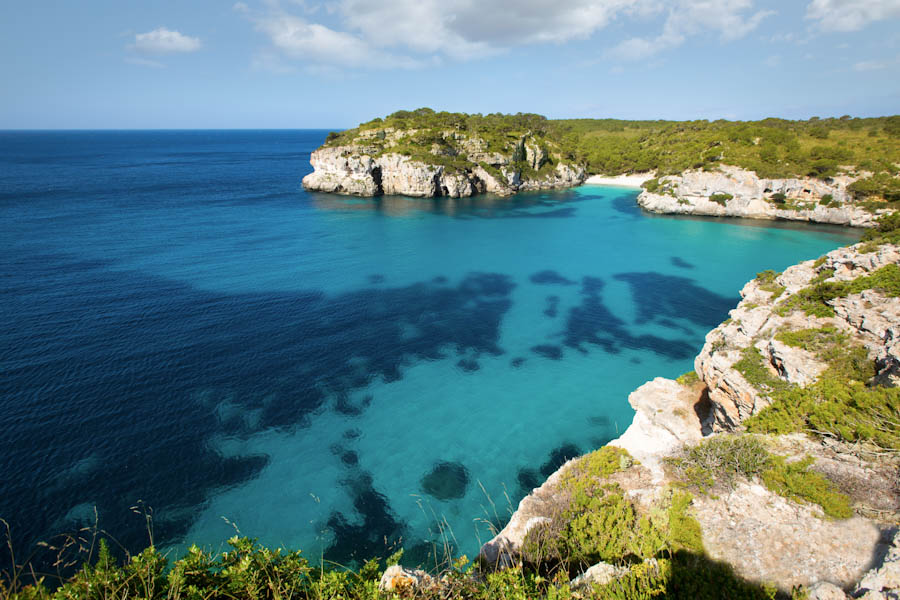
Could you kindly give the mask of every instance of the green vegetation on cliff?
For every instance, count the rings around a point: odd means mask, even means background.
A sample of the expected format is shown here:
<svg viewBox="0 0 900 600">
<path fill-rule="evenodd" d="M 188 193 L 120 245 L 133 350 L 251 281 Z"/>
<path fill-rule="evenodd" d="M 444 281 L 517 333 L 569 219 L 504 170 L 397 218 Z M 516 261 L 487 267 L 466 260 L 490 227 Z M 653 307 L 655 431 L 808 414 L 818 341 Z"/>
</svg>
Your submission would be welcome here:
<svg viewBox="0 0 900 600">
<path fill-rule="evenodd" d="M 710 437 L 696 445 L 684 448 L 680 455 L 669 459 L 668 463 L 679 479 L 689 487 L 701 493 L 705 493 L 714 488 L 732 488 L 739 478 L 750 480 L 758 477 L 766 487 L 775 493 L 798 502 L 809 502 L 819 506 L 827 517 L 843 519 L 852 516 L 853 512 L 849 497 L 837 490 L 834 484 L 820 474 L 810 469 L 814 461 L 810 456 L 790 462 L 783 456 L 771 454 L 757 437 L 746 435 L 726 435 Z"/>
<path fill-rule="evenodd" d="M 529 176 L 536 166 L 525 162 L 520 142 L 527 136 L 540 146 L 549 160 L 538 167 L 557 161 L 584 166 L 588 173 L 615 174 L 654 171 L 659 175 L 677 174 L 687 169 L 710 169 L 722 163 L 750 169 L 767 178 L 809 176 L 827 178 L 842 172 L 871 175 L 849 186 L 858 201 L 876 200 L 894 203 L 900 199 L 900 116 L 861 119 L 846 117 L 797 121 L 772 118 L 756 121 L 636 121 L 605 119 L 576 119 L 550 120 L 535 114 L 471 114 L 440 112 L 422 108 L 412 111 L 401 111 L 363 123 L 356 128 L 330 134 L 325 146 L 360 144 L 378 152 L 393 151 L 428 162 L 464 169 L 469 152 L 502 154 Z M 461 142 L 480 139 L 477 149 Z"/>
<path fill-rule="evenodd" d="M 870 382 L 875 373 L 875 366 L 863 347 L 850 344 L 847 336 L 830 327 L 782 332 L 775 337 L 785 344 L 807 350 L 828 365 L 815 383 L 804 388 L 786 384 L 767 389 L 764 382 L 745 376 L 750 383 L 770 396 L 772 404 L 744 422 L 749 432 L 777 434 L 804 431 L 853 443 L 865 442 L 890 451 L 900 450 L 900 388 L 884 387 Z M 887 267 L 866 278 L 862 277 L 848 283 L 853 288 L 863 287 Z M 806 309 L 802 303 L 795 308 Z"/>
</svg>

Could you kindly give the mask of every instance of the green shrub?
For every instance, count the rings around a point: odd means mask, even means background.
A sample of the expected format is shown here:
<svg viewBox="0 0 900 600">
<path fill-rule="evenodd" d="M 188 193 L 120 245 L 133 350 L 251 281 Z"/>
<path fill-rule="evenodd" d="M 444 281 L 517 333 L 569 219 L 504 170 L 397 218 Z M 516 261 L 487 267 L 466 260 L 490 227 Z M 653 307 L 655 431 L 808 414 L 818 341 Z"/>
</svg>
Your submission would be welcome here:
<svg viewBox="0 0 900 600">
<path fill-rule="evenodd" d="M 693 369 L 681 375 L 676 379 L 677 383 L 678 383 L 684 386 L 692 386 L 700 381 L 697 373 Z"/>
<path fill-rule="evenodd" d="M 759 284 L 761 290 L 772 293 L 771 300 L 774 300 L 781 296 L 785 290 L 785 288 L 777 283 L 776 278 L 782 273 L 771 270 L 766 270 L 761 272 L 757 273 L 756 278 Z"/>
<path fill-rule="evenodd" d="M 765 363 L 765 359 L 757 348 L 750 346 L 742 350 L 742 358 L 734 364 L 733 368 L 742 374 L 745 380 L 760 392 L 769 395 L 791 388 L 790 384 L 771 373 Z"/>
<path fill-rule="evenodd" d="M 733 195 L 726 193 L 715 193 L 710 196 L 709 200 L 722 206 L 726 206 L 727 201 L 733 199 Z"/>
<path fill-rule="evenodd" d="M 641 186 L 647 191 L 651 193 L 655 193 L 659 190 L 660 182 L 658 178 L 654 178 L 646 181 Z"/>
<path fill-rule="evenodd" d="M 784 204 L 787 198 L 785 194 L 781 192 L 773 193 L 769 198 L 770 201 L 777 204 Z"/>
<path fill-rule="evenodd" d="M 743 422 L 749 431 L 759 433 L 786 433 L 805 430 L 853 443 L 865 442 L 890 450 L 900 450 L 900 388 L 889 388 L 866 384 L 875 374 L 875 365 L 863 347 L 849 344 L 847 336 L 830 327 L 779 333 L 776 338 L 790 345 L 807 349 L 828 365 L 817 381 L 804 389 L 793 387 L 780 390 L 772 395 L 773 403 Z"/>
<path fill-rule="evenodd" d="M 823 206 L 827 206 L 831 205 L 834 201 L 833 195 L 831 194 L 825 194 L 820 198 L 819 203 L 819 204 Z"/>
<path fill-rule="evenodd" d="M 730 489 L 739 477 L 750 478 L 760 474 L 767 465 L 769 455 L 759 440 L 752 436 L 743 436 L 726 434 L 708 438 L 693 446 L 687 446 L 676 456 L 667 460 L 667 464 L 671 467 L 679 479 L 691 488 L 703 493 L 714 487 L 719 486 Z"/>
<path fill-rule="evenodd" d="M 777 308 L 776 312 L 783 316 L 794 310 L 802 310 L 811 315 L 822 317 L 830 317 L 835 315 L 831 306 L 827 304 L 830 300 L 861 292 L 868 289 L 874 289 L 886 295 L 894 297 L 900 296 L 900 266 L 893 264 L 888 264 L 869 274 L 850 281 L 816 283 L 799 291 Z"/>
<path fill-rule="evenodd" d="M 791 331 L 783 331 L 776 334 L 775 339 L 784 343 L 790 346 L 800 348 L 815 353 L 820 352 L 835 345 L 846 341 L 846 335 L 840 333 L 834 326 L 827 326 L 822 328 Z"/>
<path fill-rule="evenodd" d="M 774 456 L 768 469 L 762 473 L 762 478 L 767 488 L 780 495 L 796 501 L 806 501 L 819 505 L 827 516 L 840 519 L 852 517 L 853 511 L 849 497 L 835 489 L 834 485 L 820 474 L 809 470 L 814 461 L 810 456 L 798 461 L 788 463 L 784 457 Z"/>
<path fill-rule="evenodd" d="M 900 211 L 880 216 L 877 220 L 875 228 L 867 229 L 863 235 L 862 240 L 880 243 L 900 243 Z"/>
<path fill-rule="evenodd" d="M 604 479 L 616 472 L 626 469 L 636 462 L 625 449 L 615 446 L 607 445 L 580 458 L 561 474 L 561 485 L 571 487 L 578 492 L 583 484 L 589 485 L 599 479 Z"/>
<path fill-rule="evenodd" d="M 677 478 L 690 487 L 703 493 L 717 486 L 732 488 L 738 479 L 751 480 L 758 476 L 770 490 L 789 499 L 810 502 L 820 505 L 828 517 L 846 518 L 852 515 L 849 498 L 835 489 L 833 485 L 821 475 L 808 470 L 813 462 L 812 457 L 789 464 L 784 457 L 770 454 L 756 437 L 745 435 L 723 434 L 702 441 L 696 445 L 683 449 L 681 454 L 667 461 L 674 471 Z"/>
</svg>

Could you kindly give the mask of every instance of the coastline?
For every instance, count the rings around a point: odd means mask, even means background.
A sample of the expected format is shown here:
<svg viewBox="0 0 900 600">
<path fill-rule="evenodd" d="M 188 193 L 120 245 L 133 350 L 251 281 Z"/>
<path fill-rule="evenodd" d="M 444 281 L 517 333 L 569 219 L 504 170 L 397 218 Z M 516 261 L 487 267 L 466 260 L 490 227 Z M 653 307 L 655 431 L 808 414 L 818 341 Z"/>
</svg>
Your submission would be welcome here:
<svg viewBox="0 0 900 600">
<path fill-rule="evenodd" d="M 582 185 L 602 185 L 640 189 L 643 183 L 655 177 L 655 173 L 649 172 L 648 173 L 626 174 L 613 176 L 601 175 L 594 175 L 587 178 L 583 181 Z"/>
</svg>

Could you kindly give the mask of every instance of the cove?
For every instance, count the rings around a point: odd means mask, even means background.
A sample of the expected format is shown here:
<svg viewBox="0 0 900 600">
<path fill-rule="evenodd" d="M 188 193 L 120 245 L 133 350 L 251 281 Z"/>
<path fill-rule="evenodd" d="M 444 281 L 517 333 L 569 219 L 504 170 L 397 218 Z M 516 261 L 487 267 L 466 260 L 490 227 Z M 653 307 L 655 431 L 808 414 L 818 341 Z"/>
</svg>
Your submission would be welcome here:
<svg viewBox="0 0 900 600">
<path fill-rule="evenodd" d="M 635 206 L 636 191 L 596 186 L 502 198 L 428 199 L 393 197 L 359 199 L 304 192 L 298 182 L 309 170 L 308 157 L 326 131 L 260 132 L 100 132 L 10 134 L 0 156 L 0 221 L 2 225 L 2 408 L 7 416 L 0 511 L 26 543 L 77 528 L 99 514 L 100 524 L 132 549 L 146 546 L 145 524 L 128 509 L 140 499 L 153 509 L 157 541 L 177 550 L 190 543 L 217 547 L 237 529 L 267 545 L 302 548 L 307 556 L 345 563 L 407 547 L 407 561 L 426 563 L 448 543 L 471 557 L 524 495 L 566 459 L 597 447 L 624 431 L 633 416 L 626 395 L 649 378 L 688 372 L 708 330 L 726 317 L 744 283 L 760 270 L 783 268 L 854 240 L 854 231 L 759 222 L 649 216 Z"/>
</svg>

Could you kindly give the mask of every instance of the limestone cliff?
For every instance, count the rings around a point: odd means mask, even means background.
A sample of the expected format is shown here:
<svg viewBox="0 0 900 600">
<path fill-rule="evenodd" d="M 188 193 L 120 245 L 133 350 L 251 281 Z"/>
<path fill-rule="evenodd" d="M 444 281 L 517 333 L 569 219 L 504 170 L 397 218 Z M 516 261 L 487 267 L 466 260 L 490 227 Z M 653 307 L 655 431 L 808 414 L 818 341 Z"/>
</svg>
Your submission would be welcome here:
<svg viewBox="0 0 900 600">
<path fill-rule="evenodd" d="M 428 151 L 410 144 L 409 139 L 415 139 L 416 131 L 389 130 L 365 131 L 350 144 L 333 146 L 326 145 L 313 152 L 310 161 L 315 171 L 302 179 L 305 189 L 361 196 L 400 195 L 419 197 L 465 197 L 487 192 L 505 196 L 522 191 L 571 187 L 581 184 L 585 178 L 585 168 L 564 160 L 539 138 L 529 135 L 508 141 L 502 148 L 491 148 L 486 141 L 478 137 L 452 131 L 443 132 L 441 143 L 434 143 Z"/>
<path fill-rule="evenodd" d="M 711 171 L 689 170 L 679 175 L 659 178 L 658 185 L 644 191 L 638 197 L 639 205 L 650 212 L 676 214 L 740 217 L 758 219 L 803 221 L 860 227 L 871 227 L 878 215 L 889 210 L 872 212 L 855 204 L 846 187 L 855 180 L 848 177 L 836 177 L 824 180 L 814 178 L 772 179 L 760 178 L 755 172 L 732 166 L 722 165 Z"/>
<path fill-rule="evenodd" d="M 885 243 L 878 246 L 861 244 L 836 250 L 817 260 L 801 263 L 780 274 L 767 273 L 742 288 L 743 301 L 730 313 L 731 318 L 709 333 L 695 364 L 698 380 L 679 382 L 658 378 L 638 388 L 627 399 L 636 412 L 631 427 L 609 445 L 625 449 L 636 462 L 608 476 L 603 484 L 618 486 L 639 512 L 652 516 L 673 486 L 683 485 L 669 461 L 687 448 L 717 436 L 741 436 L 742 422 L 771 402 L 757 381 L 748 381 L 737 363 L 750 352 L 759 352 L 760 365 L 769 381 L 791 386 L 811 386 L 828 367 L 816 353 L 785 342 L 779 332 L 829 332 L 842 348 L 864 348 L 863 355 L 875 365 L 873 381 L 892 387 L 900 381 L 900 297 L 876 289 L 846 288 L 817 308 L 823 316 L 808 316 L 797 299 L 817 298 L 808 294 L 812 286 L 859 282 L 900 265 L 900 246 Z M 689 511 L 699 524 L 705 552 L 711 559 L 728 563 L 741 577 L 789 591 L 793 586 L 805 586 L 811 598 L 845 598 L 850 597 L 895 598 L 900 588 L 900 536 L 895 525 L 900 517 L 900 487 L 897 476 L 899 463 L 895 455 L 861 454 L 858 448 L 830 438 L 793 434 L 759 437 L 769 450 L 791 462 L 808 456 L 816 473 L 822 474 L 852 500 L 853 516 L 837 520 L 824 517 L 820 507 L 778 494 L 758 480 L 743 479 L 712 494 L 697 494 Z M 528 533 L 551 523 L 570 494 L 563 483 L 586 457 L 570 460 L 522 501 L 506 526 L 481 548 L 481 559 L 495 565 L 515 564 L 526 550 Z M 620 576 L 619 568 L 601 562 L 572 583 L 601 572 L 600 584 Z"/>
<path fill-rule="evenodd" d="M 730 319 L 707 334 L 705 344 L 695 361 L 695 370 L 707 386 L 714 410 L 714 427 L 718 430 L 736 428 L 744 420 L 770 404 L 769 396 L 750 383 L 736 366 L 748 351 L 757 350 L 761 356 L 763 365 L 773 377 L 803 387 L 816 380 L 826 367 L 807 350 L 789 346 L 776 338 L 779 332 L 831 327 L 846 335 L 846 343 L 863 347 L 877 366 L 876 378 L 896 386 L 900 381 L 900 298 L 890 297 L 872 289 L 827 301 L 836 316 L 826 317 L 811 316 L 800 310 L 788 310 L 796 295 L 814 284 L 849 281 L 872 273 L 883 267 L 900 263 L 900 246 L 886 244 L 869 253 L 861 252 L 862 244 L 833 251 L 818 261 L 807 261 L 791 267 L 769 281 L 758 279 L 748 282 L 741 291 L 742 301 L 730 314 Z"/>
</svg>

